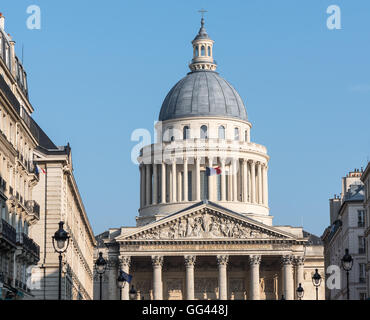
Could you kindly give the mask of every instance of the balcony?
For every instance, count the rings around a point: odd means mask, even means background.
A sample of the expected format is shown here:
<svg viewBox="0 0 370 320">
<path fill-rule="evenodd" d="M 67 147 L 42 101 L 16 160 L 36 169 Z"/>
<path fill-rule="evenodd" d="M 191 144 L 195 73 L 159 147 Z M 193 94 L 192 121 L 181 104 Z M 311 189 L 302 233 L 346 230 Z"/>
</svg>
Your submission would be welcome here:
<svg viewBox="0 0 370 320">
<path fill-rule="evenodd" d="M 25 234 L 23 233 L 17 233 L 16 236 L 16 241 L 17 245 L 21 245 L 24 249 L 33 254 L 38 259 L 39 259 L 40 251 L 40 247 L 30 238 Z"/>
<path fill-rule="evenodd" d="M 13 244 L 17 243 L 16 242 L 16 232 L 15 228 L 14 228 L 4 220 L 2 219 L 1 218 L 0 227 L 0 238 L 2 238 Z"/>
<path fill-rule="evenodd" d="M 27 209 L 27 211 L 31 214 L 32 214 L 39 219 L 40 217 L 40 207 L 38 203 L 34 200 L 27 200 L 29 201 L 25 201 L 25 205 Z"/>
<path fill-rule="evenodd" d="M 5 179 L 3 179 L 0 175 L 0 190 L 4 195 L 6 191 L 6 186 L 7 184 Z"/>
</svg>

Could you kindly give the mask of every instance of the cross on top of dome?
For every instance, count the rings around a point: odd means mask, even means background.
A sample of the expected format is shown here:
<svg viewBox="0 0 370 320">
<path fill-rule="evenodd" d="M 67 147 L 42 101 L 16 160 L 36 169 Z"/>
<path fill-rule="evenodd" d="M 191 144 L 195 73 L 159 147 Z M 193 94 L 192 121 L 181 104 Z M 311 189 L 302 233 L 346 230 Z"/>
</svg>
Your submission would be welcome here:
<svg viewBox="0 0 370 320">
<path fill-rule="evenodd" d="M 214 41 L 209 37 L 206 30 L 204 26 L 205 23 L 204 18 L 204 13 L 208 11 L 203 9 L 198 11 L 202 14 L 201 23 L 201 27 L 198 33 L 192 42 L 193 48 L 193 58 L 189 66 L 192 71 L 199 70 L 207 70 L 214 71 L 217 67 L 216 63 L 213 58 L 213 45 Z"/>
</svg>

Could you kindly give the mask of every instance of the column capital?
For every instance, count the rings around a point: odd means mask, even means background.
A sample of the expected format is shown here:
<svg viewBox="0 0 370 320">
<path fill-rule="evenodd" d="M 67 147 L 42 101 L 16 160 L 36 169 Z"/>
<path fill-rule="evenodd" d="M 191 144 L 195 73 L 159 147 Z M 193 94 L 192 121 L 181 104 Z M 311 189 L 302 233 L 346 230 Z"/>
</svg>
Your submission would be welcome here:
<svg viewBox="0 0 370 320">
<path fill-rule="evenodd" d="M 252 265 L 260 265 L 261 261 L 261 255 L 250 255 L 249 258 L 249 264 Z"/>
<path fill-rule="evenodd" d="M 228 264 L 229 256 L 227 255 L 217 255 L 217 262 L 219 266 L 222 265 L 226 266 Z"/>
<path fill-rule="evenodd" d="M 245 158 L 241 158 L 243 164 L 245 164 L 249 162 L 249 159 Z"/>
<path fill-rule="evenodd" d="M 120 266 L 123 267 L 130 267 L 131 261 L 131 257 L 129 256 L 121 256 L 118 258 Z"/>
<path fill-rule="evenodd" d="M 251 159 L 248 160 L 248 161 L 250 164 L 255 166 L 256 162 L 255 160 Z"/>
<path fill-rule="evenodd" d="M 294 261 L 295 265 L 300 266 L 304 265 L 305 257 L 303 256 L 294 256 Z"/>
<path fill-rule="evenodd" d="M 162 267 L 163 265 L 163 256 L 154 256 L 150 257 L 152 258 L 152 263 L 153 267 L 159 266 Z"/>
<path fill-rule="evenodd" d="M 291 255 L 285 255 L 281 257 L 281 261 L 282 265 L 291 265 L 293 261 L 293 256 Z"/>
<path fill-rule="evenodd" d="M 186 255 L 188 256 L 184 256 L 185 264 L 186 267 L 193 266 L 195 265 L 196 260 L 196 256 L 192 255 Z"/>
</svg>

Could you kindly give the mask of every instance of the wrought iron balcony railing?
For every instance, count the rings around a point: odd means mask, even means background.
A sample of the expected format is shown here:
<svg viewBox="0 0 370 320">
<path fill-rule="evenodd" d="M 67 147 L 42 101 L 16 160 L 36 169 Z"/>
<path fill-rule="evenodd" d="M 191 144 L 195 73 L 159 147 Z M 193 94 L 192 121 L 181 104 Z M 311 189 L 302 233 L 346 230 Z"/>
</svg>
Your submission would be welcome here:
<svg viewBox="0 0 370 320">
<path fill-rule="evenodd" d="M 16 231 L 14 227 L 13 227 L 5 221 L 6 220 L 1 219 L 0 224 L 0 237 L 1 237 L 14 244 L 16 243 Z"/>
<path fill-rule="evenodd" d="M 17 244 L 23 246 L 23 248 L 35 255 L 38 259 L 39 257 L 40 251 L 40 247 L 30 238 L 25 234 L 23 233 L 17 233 L 16 238 L 16 240 Z"/>
</svg>

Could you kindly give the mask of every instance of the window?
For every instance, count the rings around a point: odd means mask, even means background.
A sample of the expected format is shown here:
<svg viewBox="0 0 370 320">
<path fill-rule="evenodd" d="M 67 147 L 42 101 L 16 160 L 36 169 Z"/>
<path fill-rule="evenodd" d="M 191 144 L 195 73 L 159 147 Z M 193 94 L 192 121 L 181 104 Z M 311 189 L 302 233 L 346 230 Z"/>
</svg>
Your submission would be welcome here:
<svg viewBox="0 0 370 320">
<path fill-rule="evenodd" d="M 190 170 L 188 173 L 188 198 L 190 202 L 193 199 L 192 194 L 192 173 Z"/>
<path fill-rule="evenodd" d="M 359 282 L 362 283 L 366 283 L 366 264 L 364 263 L 359 263 Z"/>
<path fill-rule="evenodd" d="M 195 49 L 195 56 L 198 57 L 199 55 L 199 49 L 197 46 Z"/>
<path fill-rule="evenodd" d="M 190 130 L 189 126 L 184 126 L 183 131 L 183 138 L 184 140 L 189 139 L 190 139 Z"/>
<path fill-rule="evenodd" d="M 366 300 L 367 299 L 366 296 L 366 292 L 360 292 L 359 295 L 360 300 Z"/>
<path fill-rule="evenodd" d="M 235 141 L 239 141 L 240 138 L 239 133 L 239 128 L 234 128 L 234 139 Z"/>
<path fill-rule="evenodd" d="M 201 200 L 209 199 L 208 190 L 208 176 L 207 176 L 205 171 L 201 171 L 200 174 L 200 186 L 201 196 Z"/>
<path fill-rule="evenodd" d="M 217 200 L 220 201 L 221 201 L 221 175 L 219 175 L 221 174 L 217 175 Z"/>
<path fill-rule="evenodd" d="M 181 172 L 182 189 L 181 193 L 182 192 L 181 196 L 183 201 L 187 201 L 192 201 L 192 172 L 190 171 L 187 172 L 188 186 L 188 192 L 187 199 L 185 200 L 184 189 L 184 172 Z"/>
<path fill-rule="evenodd" d="M 359 249 L 358 253 L 360 254 L 364 254 L 366 252 L 365 249 L 365 238 L 363 236 L 359 236 L 358 238 L 359 244 Z"/>
<path fill-rule="evenodd" d="M 365 215 L 365 211 L 363 210 L 358 210 L 358 227 L 363 227 L 365 226 L 364 219 Z"/>
<path fill-rule="evenodd" d="M 163 136 L 163 140 L 168 142 L 169 141 L 174 141 L 173 131 L 173 127 L 170 127 L 166 129 Z"/>
<path fill-rule="evenodd" d="M 225 139 L 225 128 L 224 126 L 220 126 L 218 130 L 218 135 L 219 139 Z"/>
<path fill-rule="evenodd" d="M 245 130 L 245 142 L 248 142 L 249 141 L 248 134 L 248 130 Z"/>
<path fill-rule="evenodd" d="M 205 56 L 205 48 L 203 45 L 201 48 L 201 56 Z"/>
<path fill-rule="evenodd" d="M 208 56 L 211 56 L 211 49 L 209 45 L 208 48 Z"/>
<path fill-rule="evenodd" d="M 200 132 L 200 138 L 203 139 L 207 139 L 208 137 L 207 130 L 207 126 L 203 125 L 202 127 L 201 125 Z"/>
</svg>

